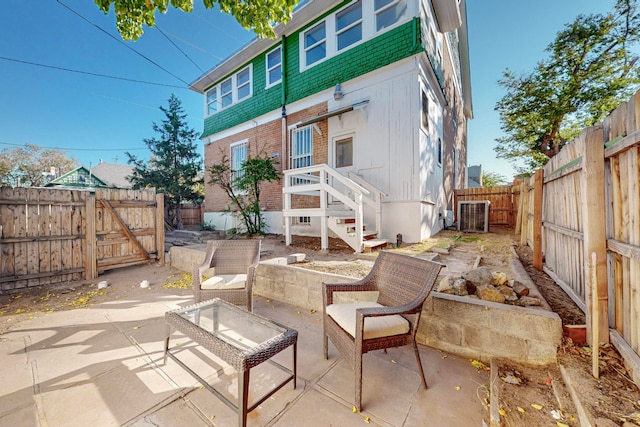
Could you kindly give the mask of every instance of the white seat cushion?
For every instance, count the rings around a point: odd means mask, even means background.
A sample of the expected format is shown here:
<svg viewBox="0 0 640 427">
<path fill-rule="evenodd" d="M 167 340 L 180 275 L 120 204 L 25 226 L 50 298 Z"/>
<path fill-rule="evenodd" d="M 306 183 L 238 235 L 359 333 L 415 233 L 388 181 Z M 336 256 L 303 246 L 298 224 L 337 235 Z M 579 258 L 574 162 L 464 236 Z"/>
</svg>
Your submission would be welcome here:
<svg viewBox="0 0 640 427">
<path fill-rule="evenodd" d="M 365 318 L 363 335 L 365 339 L 369 339 L 397 335 L 408 333 L 410 329 L 409 322 L 403 317 L 399 315 L 387 316 Z M 341 327 L 355 338 L 356 309 L 370 307 L 384 307 L 376 302 L 356 302 L 347 304 L 332 304 L 327 306 L 326 311 L 329 316 Z"/>
<path fill-rule="evenodd" d="M 232 274 L 230 275 L 217 275 L 210 278 L 201 283 L 201 289 L 212 290 L 218 290 L 241 289 L 245 287 L 247 276 L 246 274 Z"/>
</svg>

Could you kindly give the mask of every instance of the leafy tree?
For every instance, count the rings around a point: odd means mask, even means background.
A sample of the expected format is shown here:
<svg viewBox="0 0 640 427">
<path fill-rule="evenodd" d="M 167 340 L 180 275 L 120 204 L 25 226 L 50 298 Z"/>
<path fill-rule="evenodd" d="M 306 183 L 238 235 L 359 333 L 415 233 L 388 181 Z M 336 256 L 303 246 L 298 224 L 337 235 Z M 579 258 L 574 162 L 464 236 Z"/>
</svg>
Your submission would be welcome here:
<svg viewBox="0 0 640 427">
<path fill-rule="evenodd" d="M 599 122 L 620 103 L 634 93 L 640 81 L 640 72 L 631 48 L 640 40 L 640 17 L 637 12 L 636 0 L 618 0 L 612 12 L 604 14 L 579 15 L 574 22 L 566 25 L 547 48 L 548 58 L 539 62 L 531 73 L 518 76 L 507 68 L 499 82 L 508 92 L 495 106 L 500 116 L 505 136 L 497 139 L 498 145 L 495 149 L 498 157 L 525 162 L 525 167 L 516 167 L 520 173 L 537 169 L 561 149 L 565 142 L 577 136 L 581 129 Z"/>
<path fill-rule="evenodd" d="M 504 185 L 508 184 L 508 180 L 505 176 L 496 172 L 488 171 L 482 173 L 482 187 L 495 187 Z"/>
<path fill-rule="evenodd" d="M 211 177 L 210 184 L 217 185 L 224 190 L 237 209 L 236 213 L 239 215 L 246 230 L 249 235 L 266 234 L 266 225 L 260 207 L 260 188 L 262 183 L 268 182 L 279 181 L 279 173 L 275 167 L 277 161 L 263 152 L 254 157 L 248 157 L 243 163 L 240 171 L 233 171 L 230 165 L 230 160 L 226 153 L 222 152 L 220 163 L 215 164 L 208 168 Z"/>
<path fill-rule="evenodd" d="M 196 202 L 202 199 L 202 188 L 200 184 L 203 180 L 201 158 L 197 151 L 196 140 L 199 134 L 193 129 L 189 128 L 185 120 L 187 116 L 184 112 L 181 101 L 173 93 L 168 100 L 168 108 L 159 107 L 165 116 L 160 125 L 153 122 L 152 129 L 159 134 L 158 138 L 143 139 L 152 154 L 148 163 L 127 152 L 128 163 L 134 166 L 133 174 L 129 179 L 135 188 L 146 188 L 155 187 L 158 192 L 164 192 L 167 217 L 170 211 L 175 213 L 178 230 L 183 228 L 182 217 L 180 208 L 183 202 Z"/>
<path fill-rule="evenodd" d="M 299 0 L 253 0 L 249 1 L 229 0 L 202 0 L 205 8 L 214 8 L 216 3 L 222 12 L 232 15 L 244 28 L 253 30 L 258 37 L 276 37 L 271 24 L 280 22 L 285 23 L 289 21 L 294 7 Z M 155 15 L 156 11 L 166 14 L 169 4 L 175 8 L 187 12 L 193 12 L 193 0 L 93 0 L 106 15 L 113 4 L 117 28 L 123 39 L 128 40 L 137 40 L 143 33 L 143 24 L 151 27 L 155 25 Z"/>
<path fill-rule="evenodd" d="M 77 161 L 72 157 L 67 157 L 67 154 L 63 151 L 55 149 L 47 149 L 34 144 L 28 143 L 23 146 L 12 148 L 7 148 L 0 151 L 0 185 L 15 187 L 36 187 L 43 186 L 50 181 L 52 177 L 50 173 L 51 168 L 55 168 L 58 175 L 66 173 L 77 167 Z"/>
</svg>

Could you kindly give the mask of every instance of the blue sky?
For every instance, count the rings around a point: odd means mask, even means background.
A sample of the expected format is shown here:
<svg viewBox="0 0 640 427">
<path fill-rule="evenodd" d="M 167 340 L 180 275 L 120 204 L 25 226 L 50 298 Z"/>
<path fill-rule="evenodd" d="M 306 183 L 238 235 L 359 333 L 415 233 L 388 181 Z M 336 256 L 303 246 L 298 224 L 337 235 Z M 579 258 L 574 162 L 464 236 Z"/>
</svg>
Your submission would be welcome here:
<svg viewBox="0 0 640 427">
<path fill-rule="evenodd" d="M 157 107 L 165 106 L 172 92 L 182 100 L 191 127 L 202 131 L 203 97 L 185 88 L 190 82 L 250 41 L 253 35 L 241 28 L 232 17 L 204 8 L 200 0 L 196 0 L 195 14 L 188 14 L 173 10 L 156 18 L 159 30 L 149 27 L 138 42 L 122 42 L 116 30 L 113 14 L 105 16 L 91 0 L 40 1 L 36 0 L 0 1 L 0 149 L 30 142 L 44 147 L 63 149 L 85 166 L 100 162 L 126 163 L 125 151 L 129 151 L 146 160 L 149 154 L 142 139 L 156 136 L 151 127 L 153 121 L 158 123 L 165 117 Z M 544 50 L 564 24 L 570 22 L 579 14 L 608 11 L 615 0 L 547 0 L 525 1 L 501 0 L 467 0 L 472 87 L 475 119 L 469 122 L 469 164 L 482 164 L 484 170 L 496 172 L 511 178 L 514 169 L 505 161 L 494 158 L 495 138 L 501 135 L 499 118 L 494 109 L 496 103 L 505 93 L 496 83 L 505 68 L 527 73 L 544 55 Z M 159 84 L 155 85 L 100 77 L 21 63 L 15 60 Z"/>
</svg>

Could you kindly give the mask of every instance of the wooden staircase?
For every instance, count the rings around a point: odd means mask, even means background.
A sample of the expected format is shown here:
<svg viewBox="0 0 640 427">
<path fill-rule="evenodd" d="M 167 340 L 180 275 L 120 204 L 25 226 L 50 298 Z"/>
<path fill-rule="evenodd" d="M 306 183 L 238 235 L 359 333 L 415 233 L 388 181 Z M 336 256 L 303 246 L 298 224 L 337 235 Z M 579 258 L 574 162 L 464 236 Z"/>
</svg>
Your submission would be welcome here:
<svg viewBox="0 0 640 427">
<path fill-rule="evenodd" d="M 291 232 L 292 218 L 299 216 L 320 217 L 321 245 L 322 249 L 328 249 L 328 239 L 330 231 L 351 246 L 356 253 L 378 249 L 387 245 L 387 240 L 378 238 L 381 231 L 381 199 L 386 195 L 376 188 L 355 174 L 343 175 L 324 164 L 284 171 L 284 179 L 283 194 L 284 198 L 283 215 L 285 222 L 285 240 L 287 245 L 291 245 Z M 320 207 L 310 208 L 292 208 L 291 196 L 297 194 L 318 197 Z M 375 220 L 375 225 L 371 230 L 364 222 L 366 208 L 367 218 Z"/>
</svg>

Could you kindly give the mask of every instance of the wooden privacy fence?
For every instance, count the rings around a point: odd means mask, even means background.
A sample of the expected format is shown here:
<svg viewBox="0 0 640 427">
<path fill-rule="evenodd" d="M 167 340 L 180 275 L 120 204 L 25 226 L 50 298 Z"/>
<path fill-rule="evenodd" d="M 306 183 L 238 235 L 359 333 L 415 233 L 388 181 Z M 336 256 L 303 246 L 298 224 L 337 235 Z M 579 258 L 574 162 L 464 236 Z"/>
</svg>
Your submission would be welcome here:
<svg viewBox="0 0 640 427">
<path fill-rule="evenodd" d="M 18 188 L 0 187 L 0 291 L 95 278 L 100 271 L 154 261 L 164 262 L 163 194 L 155 195 L 155 189 L 137 190 L 97 189 L 93 195 L 90 191 L 41 188 Z"/>
<path fill-rule="evenodd" d="M 197 226 L 201 225 L 204 221 L 204 205 L 182 205 L 181 208 L 182 221 L 184 226 Z"/>
<path fill-rule="evenodd" d="M 543 269 L 566 291 L 587 314 L 588 337 L 595 332 L 600 342 L 608 342 L 610 337 L 623 356 L 631 349 L 636 357 L 640 352 L 640 172 L 638 160 L 640 156 L 640 91 L 630 101 L 621 105 L 606 118 L 604 122 L 583 131 L 579 137 L 569 143 L 540 170 L 521 184 L 522 203 L 518 213 L 516 233 L 521 233 L 521 241 L 532 246 L 536 266 Z M 592 253 L 596 258 L 592 263 Z"/>
<path fill-rule="evenodd" d="M 489 226 L 505 226 L 514 227 L 517 214 L 517 209 L 520 189 L 520 185 L 506 185 L 504 186 L 482 188 L 472 188 L 455 190 L 455 195 L 454 208 L 456 211 L 456 219 L 458 216 L 458 202 L 471 201 L 482 201 L 487 200 L 490 202 L 489 209 Z"/>
</svg>

